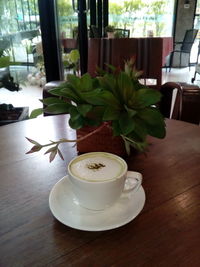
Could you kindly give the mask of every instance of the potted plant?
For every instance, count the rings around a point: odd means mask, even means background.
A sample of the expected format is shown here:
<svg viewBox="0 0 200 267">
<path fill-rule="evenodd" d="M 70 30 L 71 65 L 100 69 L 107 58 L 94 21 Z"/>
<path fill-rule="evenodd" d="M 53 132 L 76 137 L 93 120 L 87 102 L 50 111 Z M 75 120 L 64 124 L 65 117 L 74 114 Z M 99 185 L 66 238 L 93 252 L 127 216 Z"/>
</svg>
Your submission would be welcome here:
<svg viewBox="0 0 200 267">
<path fill-rule="evenodd" d="M 159 91 L 149 88 L 139 82 L 138 78 L 141 73 L 135 70 L 134 65 L 134 58 L 129 61 L 125 62 L 124 70 L 119 69 L 109 65 L 111 72 L 105 72 L 98 69 L 98 77 L 92 77 L 88 74 L 84 74 L 81 78 L 72 74 L 68 75 L 68 80 L 57 88 L 50 90 L 52 96 L 43 100 L 43 103 L 47 106 L 44 111 L 53 114 L 69 113 L 70 117 L 69 122 L 70 127 L 77 130 L 78 138 L 75 140 L 62 139 L 58 141 L 43 145 L 35 141 L 28 138 L 29 141 L 35 145 L 32 148 L 28 153 L 32 153 L 40 150 L 44 147 L 51 146 L 45 153 L 50 153 L 50 161 L 52 161 L 57 153 L 63 158 L 58 146 L 62 143 L 67 142 L 77 142 L 77 149 L 79 152 L 100 151 L 115 152 L 109 148 L 114 148 L 119 144 L 129 155 L 131 147 L 144 152 L 148 145 L 147 138 L 148 135 L 160 138 L 164 138 L 166 132 L 164 119 L 156 105 L 160 101 L 161 95 Z M 106 143 L 109 147 L 99 148 L 98 143 Z M 81 144 L 87 143 L 85 147 L 93 150 L 83 151 Z M 97 147 L 94 149 L 95 143 L 95 139 L 97 142 Z M 68 100 L 66 103 L 66 97 Z M 100 137 L 95 136 L 100 135 Z"/>
<path fill-rule="evenodd" d="M 74 75 L 75 74 L 78 73 L 79 69 L 79 62 L 80 56 L 79 51 L 78 49 L 74 49 L 69 52 L 71 53 L 63 53 L 63 56 L 62 56 L 64 67 L 68 70 L 73 70 Z"/>
<path fill-rule="evenodd" d="M 107 33 L 108 38 L 114 38 L 115 27 L 111 25 L 107 25 L 105 28 L 105 32 Z"/>
</svg>

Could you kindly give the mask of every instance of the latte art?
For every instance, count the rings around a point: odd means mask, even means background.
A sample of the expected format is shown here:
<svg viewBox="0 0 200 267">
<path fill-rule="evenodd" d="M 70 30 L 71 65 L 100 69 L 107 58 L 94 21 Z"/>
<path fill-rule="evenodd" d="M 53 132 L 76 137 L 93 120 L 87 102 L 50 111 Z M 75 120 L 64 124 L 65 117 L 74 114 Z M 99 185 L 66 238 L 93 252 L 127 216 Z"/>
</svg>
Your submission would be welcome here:
<svg viewBox="0 0 200 267">
<path fill-rule="evenodd" d="M 87 167 L 88 168 L 94 170 L 94 171 L 99 169 L 103 167 L 105 167 L 105 165 L 101 163 L 90 163 L 92 164 L 88 164 Z"/>
<path fill-rule="evenodd" d="M 71 165 L 70 166 L 70 170 L 73 175 L 81 179 L 93 181 L 102 181 L 109 180 L 117 178 L 124 172 L 125 168 L 123 161 L 117 158 L 113 157 L 108 154 L 101 152 L 97 152 L 99 153 L 91 153 L 91 155 L 84 155 L 77 157 L 77 159 L 73 161 Z"/>
</svg>

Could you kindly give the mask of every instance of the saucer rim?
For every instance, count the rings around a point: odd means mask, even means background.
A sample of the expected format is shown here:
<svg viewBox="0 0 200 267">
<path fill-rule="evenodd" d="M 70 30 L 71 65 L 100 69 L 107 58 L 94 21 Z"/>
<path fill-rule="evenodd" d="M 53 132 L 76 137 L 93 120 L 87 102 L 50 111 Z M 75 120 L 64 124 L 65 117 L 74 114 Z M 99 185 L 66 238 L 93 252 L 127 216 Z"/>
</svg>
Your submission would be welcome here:
<svg viewBox="0 0 200 267">
<path fill-rule="evenodd" d="M 104 231 L 109 230 L 116 229 L 123 226 L 127 224 L 136 218 L 141 212 L 144 206 L 146 201 L 146 197 L 144 189 L 142 185 L 140 187 L 138 190 L 138 194 L 139 192 L 142 196 L 142 199 L 140 205 L 139 210 L 131 216 L 130 216 L 125 220 L 122 222 L 113 224 L 109 226 L 105 226 L 107 225 L 101 227 L 97 226 L 97 227 L 89 227 L 83 226 L 82 228 L 80 224 L 77 228 L 77 226 L 69 223 L 60 218 L 59 214 L 56 214 L 53 208 L 51 203 L 53 202 L 53 195 L 58 186 L 59 185 L 65 180 L 70 184 L 69 180 L 68 179 L 68 175 L 66 175 L 60 179 L 55 183 L 50 192 L 49 197 L 49 207 L 52 214 L 56 220 L 57 220 L 64 225 L 69 227 L 73 229 L 85 231 L 95 232 L 100 231 Z M 106 211 L 102 210 L 98 211 L 94 210 L 90 210 L 80 206 L 80 205 L 76 203 L 80 209 L 84 211 L 85 210 L 88 212 L 94 213 L 99 213 L 103 214 L 103 213 L 107 212 L 108 209 L 112 209 L 112 206 L 106 209 Z M 121 196 L 117 202 L 118 204 L 119 200 L 120 202 Z M 73 192 L 71 192 L 71 193 L 73 197 Z"/>
</svg>

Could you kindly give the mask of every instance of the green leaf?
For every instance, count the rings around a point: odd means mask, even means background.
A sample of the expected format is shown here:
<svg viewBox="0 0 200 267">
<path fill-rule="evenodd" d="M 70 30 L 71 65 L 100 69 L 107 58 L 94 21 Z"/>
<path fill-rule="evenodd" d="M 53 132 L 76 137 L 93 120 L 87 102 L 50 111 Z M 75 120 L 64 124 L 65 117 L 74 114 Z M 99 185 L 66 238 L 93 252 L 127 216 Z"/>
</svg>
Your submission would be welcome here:
<svg viewBox="0 0 200 267">
<path fill-rule="evenodd" d="M 147 128 L 148 134 L 152 136 L 157 138 L 161 138 L 161 139 L 165 137 L 166 135 L 166 129 L 164 124 L 159 124 L 159 123 L 156 125 L 147 125 Z"/>
<path fill-rule="evenodd" d="M 146 141 L 142 142 L 139 142 L 138 141 L 130 143 L 130 146 L 134 147 L 135 149 L 141 152 L 144 152 L 147 147 L 148 147 L 148 143 Z"/>
<path fill-rule="evenodd" d="M 75 129 L 79 129 L 83 127 L 84 126 L 84 122 L 82 118 L 83 117 L 80 117 L 76 120 L 72 120 L 70 117 L 69 122 L 69 124 L 71 128 Z"/>
<path fill-rule="evenodd" d="M 61 91 L 64 89 L 62 88 L 56 88 L 52 89 L 48 91 L 50 94 L 62 97 L 68 97 L 68 95 L 66 95 L 65 91 Z"/>
<path fill-rule="evenodd" d="M 0 57 L 1 61 L 1 65 L 0 63 L 1 67 L 0 65 L 1 68 L 8 67 L 10 64 L 9 65 L 10 61 L 10 56 L 2 56 L 4 57 Z"/>
<path fill-rule="evenodd" d="M 125 104 L 124 106 L 126 110 L 127 110 L 128 114 L 130 117 L 134 117 L 137 113 L 137 111 L 133 109 L 128 108 Z"/>
<path fill-rule="evenodd" d="M 48 106 L 43 110 L 46 112 L 52 114 L 58 114 L 65 113 L 69 113 L 69 108 L 73 107 L 72 106 L 72 105 L 66 102 L 67 103 L 61 104 L 63 103 L 59 104 L 60 103 L 56 104 L 52 104 Z"/>
<path fill-rule="evenodd" d="M 147 148 L 148 144 L 146 141 L 147 140 L 140 142 L 141 141 L 136 141 L 135 139 L 127 137 L 128 136 L 121 135 L 124 140 L 125 141 L 129 143 L 129 145 L 133 147 L 137 150 L 141 152 L 145 152 L 143 151 Z"/>
<path fill-rule="evenodd" d="M 73 74 L 68 74 L 67 77 L 67 82 L 72 86 L 73 86 L 74 89 L 80 89 L 81 85 L 81 81 L 79 77 Z"/>
<path fill-rule="evenodd" d="M 84 100 L 88 103 L 94 105 L 103 105 L 104 103 L 101 98 L 102 90 L 99 88 L 95 89 L 91 91 L 87 92 L 82 92 L 81 95 Z"/>
<path fill-rule="evenodd" d="M 164 124 L 164 118 L 163 116 L 158 109 L 153 107 L 148 107 L 150 108 L 146 108 L 142 110 L 138 111 L 137 115 L 143 120 L 147 123 L 151 125 L 155 125 L 159 123 Z"/>
<path fill-rule="evenodd" d="M 114 93 L 104 90 L 101 93 L 100 98 L 102 102 L 104 105 L 108 105 L 114 107 L 116 109 L 120 109 L 121 105 L 117 98 L 112 94 Z"/>
<path fill-rule="evenodd" d="M 77 49 L 73 49 L 69 54 L 69 58 L 72 63 L 77 63 L 80 58 L 80 55 L 78 50 Z"/>
<path fill-rule="evenodd" d="M 92 105 L 86 104 L 80 104 L 82 105 L 78 105 L 77 108 L 78 112 L 82 115 L 84 116 L 92 109 Z"/>
<path fill-rule="evenodd" d="M 98 125 L 102 124 L 102 120 L 98 119 L 99 118 L 94 119 L 88 118 L 84 118 L 84 125 L 93 126 L 100 126 Z"/>
<path fill-rule="evenodd" d="M 112 128 L 114 137 L 115 136 L 120 136 L 122 133 L 119 123 L 119 122 L 120 121 L 116 120 L 112 122 Z"/>
<path fill-rule="evenodd" d="M 92 84 L 93 86 L 92 81 L 92 79 L 90 75 L 88 73 L 84 74 L 81 78 L 80 83 L 81 81 L 81 85 L 80 87 L 82 91 L 91 91 L 93 89 Z"/>
<path fill-rule="evenodd" d="M 81 115 L 77 109 L 77 107 L 72 107 L 69 109 L 69 113 L 72 121 L 74 121 L 78 120 L 81 116 Z"/>
<path fill-rule="evenodd" d="M 116 90 L 116 80 L 113 75 L 107 74 L 106 74 L 102 77 L 100 77 L 98 78 L 100 86 L 101 87 L 105 90 L 109 90 L 109 91 L 113 92 L 114 96 L 115 94 L 115 97 L 118 92 Z"/>
<path fill-rule="evenodd" d="M 147 88 L 149 89 L 144 88 L 139 90 L 138 90 L 131 99 L 128 103 L 131 107 L 140 108 L 142 108 L 150 106 L 159 102 L 161 98 L 161 93 L 158 91 L 153 89 Z"/>
<path fill-rule="evenodd" d="M 43 114 L 43 109 L 41 108 L 36 109 L 32 110 L 32 111 L 29 117 L 31 119 L 35 118 L 42 114 Z"/>
<path fill-rule="evenodd" d="M 113 120 L 117 120 L 119 118 L 120 112 L 119 110 L 114 109 L 111 107 L 107 107 L 105 110 L 103 117 L 103 120 L 106 121 Z"/>
<path fill-rule="evenodd" d="M 128 102 L 132 97 L 134 92 L 133 87 L 132 81 L 130 77 L 124 72 L 121 72 L 118 76 L 118 84 L 120 92 L 123 98 L 123 100 L 125 103 L 129 103 Z"/>
<path fill-rule="evenodd" d="M 124 139 L 124 142 L 127 155 L 130 155 L 130 142 L 129 142 Z"/>
<path fill-rule="evenodd" d="M 133 121 L 134 120 L 130 117 L 129 117 L 128 113 L 122 113 L 119 118 L 119 123 L 121 130 L 124 135 L 126 135 L 133 131 L 135 127 Z"/>
<path fill-rule="evenodd" d="M 80 94 L 78 94 L 74 88 L 70 87 L 70 85 L 66 86 L 68 87 L 62 89 L 61 93 L 65 95 L 65 97 L 77 103 L 81 102 L 82 101 L 82 97 L 81 99 Z"/>
<path fill-rule="evenodd" d="M 46 105 L 54 104 L 59 103 L 66 103 L 66 101 L 60 98 L 56 97 L 47 97 L 49 98 L 45 98 L 41 100 L 42 103 Z"/>
<path fill-rule="evenodd" d="M 146 108 L 146 109 L 139 112 L 138 111 L 138 116 L 145 122 L 146 128 L 149 135 L 159 138 L 164 138 L 166 134 L 165 123 L 164 119 L 161 113 L 155 108 Z"/>
<path fill-rule="evenodd" d="M 142 141 L 144 141 L 146 138 L 147 134 L 147 130 L 146 125 L 142 120 L 135 116 L 133 119 L 135 127 L 134 130 L 134 134 L 137 136 L 137 140 Z"/>
<path fill-rule="evenodd" d="M 97 66 L 96 67 L 96 72 L 97 76 L 104 76 L 106 73 L 106 71 Z"/>
<path fill-rule="evenodd" d="M 116 68 L 116 67 L 110 64 L 106 63 L 105 64 L 106 66 L 114 72 L 115 72 Z"/>
<path fill-rule="evenodd" d="M 91 110 L 88 112 L 87 117 L 88 118 L 92 119 L 95 120 L 93 119 L 100 121 L 98 120 L 102 121 L 103 115 L 105 111 L 105 107 L 103 106 L 95 106 L 95 107 L 93 106 Z"/>
</svg>

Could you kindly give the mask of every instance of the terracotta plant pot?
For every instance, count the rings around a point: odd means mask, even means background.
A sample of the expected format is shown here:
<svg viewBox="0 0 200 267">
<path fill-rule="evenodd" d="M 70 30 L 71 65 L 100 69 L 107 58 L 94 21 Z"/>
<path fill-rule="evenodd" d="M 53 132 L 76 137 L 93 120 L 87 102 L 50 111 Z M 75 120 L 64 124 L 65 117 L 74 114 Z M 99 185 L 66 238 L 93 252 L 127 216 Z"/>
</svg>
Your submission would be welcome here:
<svg viewBox="0 0 200 267">
<path fill-rule="evenodd" d="M 112 133 L 112 129 L 106 126 L 99 131 L 93 134 L 87 138 L 79 142 L 77 142 L 77 151 L 81 153 L 94 152 L 107 152 L 115 154 L 121 156 L 125 156 L 126 152 L 124 142 L 122 138 L 118 136 L 117 137 L 113 137 Z M 85 127 L 78 130 L 77 131 L 77 138 L 79 138 L 84 136 L 98 128 L 92 127 Z"/>
</svg>

